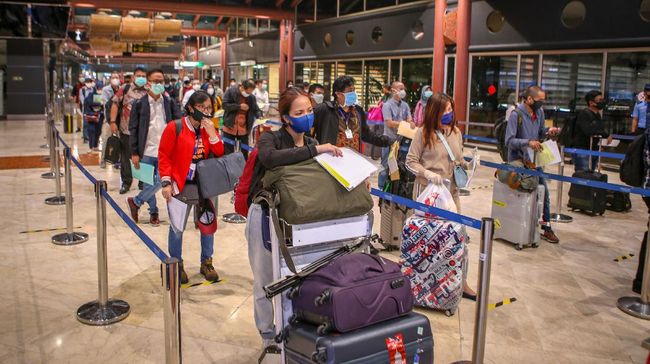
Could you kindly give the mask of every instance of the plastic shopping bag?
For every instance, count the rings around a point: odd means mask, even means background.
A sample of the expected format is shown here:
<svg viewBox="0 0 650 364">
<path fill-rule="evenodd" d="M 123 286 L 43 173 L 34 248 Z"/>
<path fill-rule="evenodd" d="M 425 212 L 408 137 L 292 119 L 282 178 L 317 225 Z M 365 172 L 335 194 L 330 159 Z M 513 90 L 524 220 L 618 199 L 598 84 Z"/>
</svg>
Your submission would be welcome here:
<svg viewBox="0 0 650 364">
<path fill-rule="evenodd" d="M 427 187 L 420 194 L 417 199 L 417 202 L 445 210 L 456 212 L 456 206 L 450 191 L 443 185 L 429 183 Z M 416 210 L 414 214 L 428 218 L 438 218 L 437 215 Z"/>
</svg>

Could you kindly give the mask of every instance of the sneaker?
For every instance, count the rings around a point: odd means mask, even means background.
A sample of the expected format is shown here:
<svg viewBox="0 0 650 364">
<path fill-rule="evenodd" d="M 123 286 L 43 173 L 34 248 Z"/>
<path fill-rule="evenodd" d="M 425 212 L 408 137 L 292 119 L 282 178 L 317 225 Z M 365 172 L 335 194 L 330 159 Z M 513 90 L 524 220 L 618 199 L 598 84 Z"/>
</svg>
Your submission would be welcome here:
<svg viewBox="0 0 650 364">
<path fill-rule="evenodd" d="M 550 243 L 555 244 L 559 243 L 559 239 L 552 230 L 545 230 L 541 235 L 542 238 Z"/>
<path fill-rule="evenodd" d="M 123 184 L 120 189 L 119 192 L 121 194 L 125 194 L 130 190 L 130 186 L 126 185 L 127 184 Z"/>
<path fill-rule="evenodd" d="M 149 221 L 151 225 L 152 226 L 156 227 L 160 225 L 159 214 L 157 213 L 154 213 L 150 214 L 150 219 Z"/>
<path fill-rule="evenodd" d="M 183 263 L 180 263 L 179 266 L 180 280 L 181 284 L 187 284 L 189 281 L 188 275 L 185 272 Z"/>
<path fill-rule="evenodd" d="M 138 223 L 138 216 L 139 208 L 135 203 L 134 199 L 132 197 L 128 197 L 130 198 L 127 198 L 127 203 L 129 207 L 130 213 L 133 220 L 137 223 Z"/>
<path fill-rule="evenodd" d="M 212 264 L 212 258 L 208 258 L 203 261 L 201 265 L 200 272 L 205 278 L 205 279 L 209 281 L 214 282 L 219 280 L 219 276 Z"/>
</svg>

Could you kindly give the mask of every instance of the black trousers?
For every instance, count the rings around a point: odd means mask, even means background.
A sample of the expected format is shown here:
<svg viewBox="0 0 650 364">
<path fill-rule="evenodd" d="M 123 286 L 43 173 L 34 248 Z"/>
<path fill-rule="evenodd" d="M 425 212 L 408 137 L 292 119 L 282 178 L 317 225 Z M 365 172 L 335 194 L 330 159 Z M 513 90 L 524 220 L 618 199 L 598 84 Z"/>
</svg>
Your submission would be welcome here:
<svg viewBox="0 0 650 364">
<path fill-rule="evenodd" d="M 249 141 L 248 135 L 238 136 L 237 136 L 223 132 L 222 133 L 223 137 L 227 138 L 234 141 L 239 139 L 240 145 L 244 145 L 244 144 L 248 145 L 248 139 Z M 235 146 L 231 144 L 224 142 L 224 154 L 230 154 L 234 152 L 235 150 Z M 248 155 L 248 151 L 243 148 L 242 146 L 241 151 L 246 159 L 247 159 Z"/>
<path fill-rule="evenodd" d="M 133 177 L 132 177 L 130 161 L 131 155 L 130 143 L 129 141 L 130 135 L 120 134 L 120 173 L 122 184 L 130 187 L 132 183 Z"/>
<path fill-rule="evenodd" d="M 647 239 L 648 231 L 646 231 L 642 240 L 640 249 L 638 257 L 639 257 L 639 263 L 637 269 L 636 276 L 633 283 L 633 287 L 640 289 L 643 279 L 643 274 L 645 266 L 645 260 L 647 245 Z M 642 197 L 648 208 L 648 212 L 650 213 L 650 197 Z"/>
</svg>

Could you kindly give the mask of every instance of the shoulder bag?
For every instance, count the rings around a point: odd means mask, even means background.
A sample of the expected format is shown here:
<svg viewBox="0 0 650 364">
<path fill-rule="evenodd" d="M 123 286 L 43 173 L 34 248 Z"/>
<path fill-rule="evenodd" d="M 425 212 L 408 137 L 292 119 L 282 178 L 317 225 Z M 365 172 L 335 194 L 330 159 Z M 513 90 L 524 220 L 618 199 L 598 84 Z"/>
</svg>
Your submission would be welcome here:
<svg viewBox="0 0 650 364">
<path fill-rule="evenodd" d="M 451 160 L 454 165 L 453 175 L 457 188 L 466 188 L 468 180 L 468 176 L 466 170 L 460 165 L 456 164 L 456 159 L 451 149 L 444 136 L 440 131 L 436 131 L 436 134 L 443 144 Z"/>
</svg>

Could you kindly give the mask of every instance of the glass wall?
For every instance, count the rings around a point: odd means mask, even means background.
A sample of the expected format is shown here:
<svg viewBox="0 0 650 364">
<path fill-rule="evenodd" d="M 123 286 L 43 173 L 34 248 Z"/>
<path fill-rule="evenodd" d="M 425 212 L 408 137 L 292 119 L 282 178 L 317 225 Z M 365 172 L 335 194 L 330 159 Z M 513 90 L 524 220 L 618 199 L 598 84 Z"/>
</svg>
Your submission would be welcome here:
<svg viewBox="0 0 650 364">
<path fill-rule="evenodd" d="M 636 103 L 639 102 L 638 95 L 643 92 L 644 85 L 650 82 L 650 52 L 628 52 L 624 53 L 608 53 L 607 60 L 605 87 L 605 91 L 604 95 L 608 104 L 603 116 L 610 122 L 611 129 L 614 133 L 621 134 L 629 132 L 631 124 L 631 114 Z"/>
<path fill-rule="evenodd" d="M 418 58 L 402 59 L 402 82 L 404 83 L 407 95 L 407 100 L 412 109 L 414 108 L 421 96 L 421 91 L 423 86 L 428 85 L 430 86 L 432 81 L 432 57 L 428 57 L 424 58 Z"/>
<path fill-rule="evenodd" d="M 468 112 L 469 118 L 471 122 L 493 123 L 498 119 L 504 116 L 508 105 L 508 98 L 512 99 L 516 93 L 517 61 L 517 56 L 477 56 L 472 58 L 471 75 L 471 80 L 469 93 L 470 97 L 470 104 Z"/>
<path fill-rule="evenodd" d="M 295 83 L 306 82 L 311 83 L 318 83 L 323 85 L 325 89 L 325 100 L 329 100 L 331 84 L 336 77 L 335 62 L 306 62 L 304 63 L 296 63 L 294 67 L 295 69 Z"/>
<path fill-rule="evenodd" d="M 369 107 L 377 105 L 383 95 L 382 90 L 383 84 L 388 82 L 388 60 L 370 60 L 364 62 L 364 79 L 363 85 L 365 97 L 363 99 L 362 106 L 367 110 Z"/>
<path fill-rule="evenodd" d="M 447 57 L 446 75 L 445 86 L 445 93 L 451 96 L 453 96 L 453 92 L 455 79 L 455 57 Z"/>
<path fill-rule="evenodd" d="M 362 61 L 346 61 L 342 62 L 337 62 L 336 77 L 343 75 L 347 75 L 352 77 L 355 82 L 355 89 L 358 95 L 358 100 L 362 104 L 365 97 L 363 77 Z"/>
</svg>

